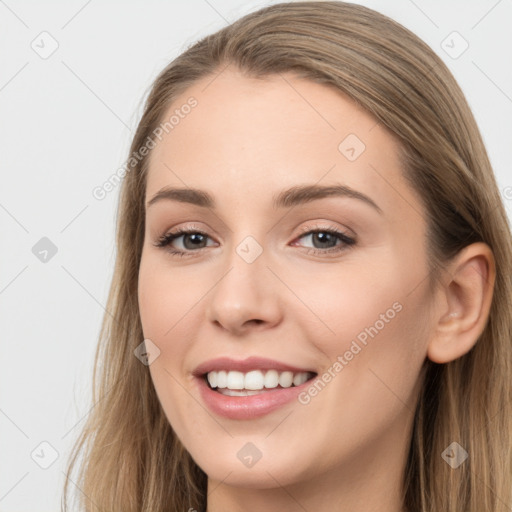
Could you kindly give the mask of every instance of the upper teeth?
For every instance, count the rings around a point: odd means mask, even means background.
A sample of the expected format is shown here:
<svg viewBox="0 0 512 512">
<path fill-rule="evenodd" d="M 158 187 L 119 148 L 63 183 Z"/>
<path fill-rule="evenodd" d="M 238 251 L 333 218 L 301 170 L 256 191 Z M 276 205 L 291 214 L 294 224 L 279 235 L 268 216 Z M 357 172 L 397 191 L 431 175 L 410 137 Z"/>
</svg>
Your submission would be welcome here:
<svg viewBox="0 0 512 512">
<path fill-rule="evenodd" d="M 276 370 L 268 370 L 266 371 L 254 370 L 246 373 L 235 371 L 212 371 L 207 374 L 207 378 L 209 383 L 212 388 L 226 388 L 234 390 L 240 390 L 244 389 L 251 390 L 260 390 L 264 388 L 275 388 L 279 385 L 284 388 L 300 385 L 307 381 L 310 375 L 309 372 L 302 372 L 294 373 L 290 371 L 279 372 Z"/>
</svg>

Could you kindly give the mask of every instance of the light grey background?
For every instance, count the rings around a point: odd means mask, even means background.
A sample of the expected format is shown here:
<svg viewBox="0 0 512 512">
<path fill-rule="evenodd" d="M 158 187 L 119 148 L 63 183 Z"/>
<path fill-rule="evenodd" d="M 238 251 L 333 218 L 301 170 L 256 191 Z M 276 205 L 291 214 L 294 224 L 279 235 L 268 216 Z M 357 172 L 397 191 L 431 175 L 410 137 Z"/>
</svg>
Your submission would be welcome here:
<svg viewBox="0 0 512 512">
<path fill-rule="evenodd" d="M 276 2 L 217 0 L 115 2 L 111 0 L 52 2 L 0 0 L 0 139 L 1 149 L 0 224 L 1 230 L 0 297 L 1 345 L 0 394 L 0 512 L 59 511 L 66 458 L 89 410 L 92 362 L 114 263 L 114 222 L 118 188 L 101 201 L 94 198 L 91 192 L 123 165 L 147 89 L 158 72 L 173 58 L 199 38 L 258 8 Z M 509 214 L 512 219 L 512 0 L 359 1 L 394 18 L 424 39 L 445 61 L 461 85 L 480 126 Z M 57 254 L 42 263 L 31 249 L 45 236 L 57 247 Z M 454 59 L 465 43 L 454 30 L 470 45 L 464 53 Z M 59 456 L 46 470 L 39 466 L 52 463 L 53 448 Z M 56 52 L 47 55 L 57 43 Z"/>
</svg>

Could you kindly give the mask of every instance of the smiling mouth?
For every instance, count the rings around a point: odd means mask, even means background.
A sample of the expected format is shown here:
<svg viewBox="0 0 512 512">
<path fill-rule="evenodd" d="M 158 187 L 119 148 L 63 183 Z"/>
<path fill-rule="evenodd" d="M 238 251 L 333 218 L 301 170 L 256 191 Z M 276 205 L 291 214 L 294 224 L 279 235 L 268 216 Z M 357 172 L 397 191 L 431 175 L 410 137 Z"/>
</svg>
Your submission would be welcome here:
<svg viewBox="0 0 512 512">
<path fill-rule="evenodd" d="M 299 386 L 314 378 L 317 374 L 313 372 L 303 372 L 281 371 L 271 369 L 267 370 L 253 370 L 246 372 L 222 370 L 218 371 L 211 371 L 203 375 L 203 377 L 211 389 L 226 396 L 250 396 L 272 391 Z"/>
</svg>

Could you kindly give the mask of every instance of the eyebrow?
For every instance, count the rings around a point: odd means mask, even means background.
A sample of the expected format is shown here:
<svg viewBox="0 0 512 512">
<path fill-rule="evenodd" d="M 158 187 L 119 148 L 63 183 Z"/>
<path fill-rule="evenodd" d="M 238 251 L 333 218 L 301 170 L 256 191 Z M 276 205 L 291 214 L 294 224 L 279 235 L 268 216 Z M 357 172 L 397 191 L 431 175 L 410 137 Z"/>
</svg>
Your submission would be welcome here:
<svg viewBox="0 0 512 512">
<path fill-rule="evenodd" d="M 382 209 L 368 196 L 348 186 L 344 185 L 318 186 L 320 185 L 304 185 L 302 186 L 297 186 L 281 191 L 278 195 L 273 197 L 273 202 L 272 204 L 274 209 L 285 208 L 307 203 L 312 201 L 329 197 L 346 197 L 360 200 L 375 209 L 377 212 L 382 213 Z M 214 198 L 208 193 L 204 191 L 192 188 L 178 188 L 164 187 L 153 196 L 147 203 L 147 208 L 163 200 L 171 200 L 190 204 L 210 209 L 216 209 L 216 204 Z"/>
</svg>

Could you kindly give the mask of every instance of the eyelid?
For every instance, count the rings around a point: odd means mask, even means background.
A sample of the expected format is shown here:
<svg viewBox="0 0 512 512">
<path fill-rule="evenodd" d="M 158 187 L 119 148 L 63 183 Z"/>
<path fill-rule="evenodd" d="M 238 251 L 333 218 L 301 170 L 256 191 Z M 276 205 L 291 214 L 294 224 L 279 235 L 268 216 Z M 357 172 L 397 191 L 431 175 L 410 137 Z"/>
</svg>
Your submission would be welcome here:
<svg viewBox="0 0 512 512">
<path fill-rule="evenodd" d="M 158 246 L 156 247 L 162 246 L 162 242 L 168 239 L 172 236 L 174 240 L 175 239 L 190 233 L 196 233 L 206 237 L 212 240 L 212 236 L 209 235 L 207 231 L 200 228 L 192 224 L 188 224 L 166 230 L 165 230 L 163 234 L 156 237 L 156 241 L 153 245 Z"/>
<path fill-rule="evenodd" d="M 170 234 L 175 233 L 179 231 L 192 231 L 204 234 L 206 236 L 212 237 L 207 233 L 212 231 L 209 227 L 205 228 L 199 227 L 198 222 L 197 224 L 192 221 L 184 224 L 180 224 L 176 226 L 171 227 L 161 232 L 160 231 L 161 235 L 157 234 L 155 238 L 161 238 Z"/>
<path fill-rule="evenodd" d="M 346 233 L 346 228 L 341 228 L 332 224 L 328 225 L 320 225 L 322 221 L 316 221 L 314 226 L 309 225 L 303 226 L 293 240 L 295 242 L 299 239 L 320 232 L 329 233 L 335 236 L 342 243 L 328 248 L 303 248 L 307 254 L 321 255 L 321 257 L 325 257 L 337 255 L 347 250 L 352 246 L 357 244 L 357 236 Z M 172 257 L 192 257 L 200 254 L 209 246 L 195 249 L 184 250 L 171 248 L 173 241 L 189 234 L 199 234 L 211 240 L 214 240 L 207 232 L 190 223 L 166 231 L 162 236 L 158 237 L 157 242 L 153 244 L 158 248 L 165 249 Z M 298 246 L 294 242 L 293 246 Z"/>
<path fill-rule="evenodd" d="M 347 228 L 341 228 L 332 224 L 328 226 L 320 225 L 318 220 L 314 226 L 308 225 L 301 228 L 299 235 L 294 238 L 294 246 L 296 241 L 306 236 L 312 236 L 313 233 L 323 232 L 332 234 L 341 241 L 341 246 L 336 245 L 326 249 L 304 248 L 307 254 L 322 255 L 322 257 L 332 257 L 340 255 L 351 247 L 358 244 L 358 238 L 354 232 L 349 229 L 350 233 L 347 233 Z"/>
<path fill-rule="evenodd" d="M 356 234 L 351 230 L 347 228 L 342 228 L 338 226 L 333 224 L 325 225 L 320 224 L 322 221 L 316 221 L 314 222 L 318 223 L 313 226 L 311 225 L 307 225 L 301 228 L 300 227 L 299 237 L 309 233 L 312 231 L 333 231 L 340 232 L 344 235 L 351 238 L 355 238 Z M 323 221 L 327 223 L 330 221 Z"/>
<path fill-rule="evenodd" d="M 347 228 L 341 228 L 333 224 L 325 225 L 320 224 L 322 221 L 316 221 L 315 225 L 308 224 L 300 228 L 298 233 L 294 238 L 299 238 L 313 231 L 319 230 L 326 231 L 333 231 L 340 232 L 344 235 L 351 238 L 355 238 L 356 234 L 352 230 L 348 229 L 349 232 L 347 234 Z M 205 230 L 192 223 L 188 223 L 177 228 L 170 228 L 161 235 L 156 238 L 160 239 L 172 233 L 175 233 L 179 231 L 193 231 L 212 238 Z M 327 223 L 333 221 L 323 221 Z"/>
</svg>

